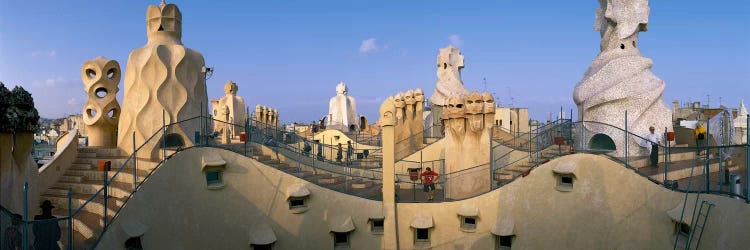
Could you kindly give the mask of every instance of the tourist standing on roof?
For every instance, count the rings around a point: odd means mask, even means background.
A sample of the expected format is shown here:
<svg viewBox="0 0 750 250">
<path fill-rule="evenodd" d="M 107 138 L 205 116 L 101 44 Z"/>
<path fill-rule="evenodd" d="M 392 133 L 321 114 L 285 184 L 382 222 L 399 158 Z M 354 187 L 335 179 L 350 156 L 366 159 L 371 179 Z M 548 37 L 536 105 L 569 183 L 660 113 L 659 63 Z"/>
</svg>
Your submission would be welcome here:
<svg viewBox="0 0 750 250">
<path fill-rule="evenodd" d="M 650 128 L 649 126 L 649 132 L 650 133 L 645 136 L 646 141 L 643 146 L 647 148 L 650 153 L 650 166 L 654 167 L 658 167 L 658 147 L 662 140 L 662 138 L 660 134 L 655 134 L 655 129 L 652 125 Z"/>
<path fill-rule="evenodd" d="M 438 180 L 440 175 L 429 167 L 427 167 L 425 171 L 420 174 L 420 179 L 422 182 L 424 186 L 424 190 L 427 194 L 427 199 L 431 202 L 434 198 L 436 187 L 435 189 L 435 184 Z"/>
</svg>

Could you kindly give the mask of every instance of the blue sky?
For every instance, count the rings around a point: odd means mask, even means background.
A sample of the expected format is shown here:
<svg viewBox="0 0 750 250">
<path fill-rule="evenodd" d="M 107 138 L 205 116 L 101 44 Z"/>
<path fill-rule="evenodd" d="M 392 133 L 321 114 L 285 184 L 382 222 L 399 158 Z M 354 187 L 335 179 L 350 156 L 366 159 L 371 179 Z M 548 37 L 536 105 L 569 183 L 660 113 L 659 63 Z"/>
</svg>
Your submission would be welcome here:
<svg viewBox="0 0 750 250">
<path fill-rule="evenodd" d="M 502 106 L 529 107 L 533 118 L 546 119 L 548 112 L 573 109 L 572 91 L 598 52 L 600 36 L 593 28 L 597 0 L 490 1 L 351 1 L 182 1 L 168 1 L 178 5 L 183 14 L 183 44 L 204 54 L 207 65 L 217 70 L 208 83 L 209 99 L 223 96 L 222 85 L 229 80 L 238 82 L 240 94 L 251 108 L 258 104 L 277 107 L 284 122 L 316 120 L 327 113 L 328 99 L 335 94 L 335 84 L 345 81 L 358 103 L 358 112 L 375 122 L 382 98 L 410 88 L 423 88 L 429 96 L 433 90 L 436 78 L 434 66 L 438 49 L 451 43 L 460 48 L 466 59 L 463 80 L 468 89 L 484 90 L 482 79 L 487 78 L 487 90 L 494 93 Z M 31 92 L 42 117 L 54 117 L 81 112 L 85 99 L 79 72 L 83 62 L 101 56 L 119 61 L 124 71 L 128 54 L 146 43 L 145 14 L 148 5 L 160 1 L 20 1 L 0 0 L 0 80 L 11 86 L 21 85 Z M 649 32 L 641 33 L 639 46 L 643 55 L 654 60 L 653 72 L 667 83 L 664 99 L 668 105 L 673 100 L 706 102 L 709 94 L 712 107 L 720 103 L 735 108 L 741 99 L 750 99 L 750 1 L 736 0 L 713 1 L 686 0 L 682 1 L 651 1 Z M 118 100 L 122 101 L 122 84 Z"/>
</svg>

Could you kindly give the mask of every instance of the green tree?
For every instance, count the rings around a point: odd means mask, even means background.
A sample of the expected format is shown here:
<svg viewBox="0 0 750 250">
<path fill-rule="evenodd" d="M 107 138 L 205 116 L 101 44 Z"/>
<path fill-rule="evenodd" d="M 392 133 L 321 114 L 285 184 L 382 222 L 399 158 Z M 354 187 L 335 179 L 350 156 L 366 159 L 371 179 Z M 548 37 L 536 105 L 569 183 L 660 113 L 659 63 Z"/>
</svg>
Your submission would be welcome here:
<svg viewBox="0 0 750 250">
<path fill-rule="evenodd" d="M 4 83 L 0 82 L 0 133 L 9 133 L 13 132 L 13 125 L 9 119 L 9 111 L 11 104 L 10 100 L 12 96 L 11 92 L 7 88 Z"/>
<path fill-rule="evenodd" d="M 4 84 L 0 86 L 0 114 L 6 114 L 0 118 L 0 132 L 36 132 L 39 127 L 39 117 L 38 112 L 34 106 L 34 102 L 30 93 L 21 87 L 19 86 L 14 87 L 12 91 L 8 91 Z"/>
</svg>

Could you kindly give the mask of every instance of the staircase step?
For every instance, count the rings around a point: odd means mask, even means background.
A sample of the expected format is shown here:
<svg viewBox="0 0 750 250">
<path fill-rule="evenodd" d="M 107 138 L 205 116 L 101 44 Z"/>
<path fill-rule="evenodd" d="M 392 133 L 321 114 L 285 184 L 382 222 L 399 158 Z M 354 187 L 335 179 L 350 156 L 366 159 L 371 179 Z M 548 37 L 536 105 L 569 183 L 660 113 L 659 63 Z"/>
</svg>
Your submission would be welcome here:
<svg viewBox="0 0 750 250">
<path fill-rule="evenodd" d="M 77 155 L 78 158 L 96 158 L 97 154 L 94 152 L 81 152 L 79 151 Z"/>
<path fill-rule="evenodd" d="M 94 194 L 103 187 L 103 183 L 98 181 L 85 181 L 81 182 L 58 182 L 51 187 L 58 189 L 62 189 L 67 190 L 68 188 L 72 188 L 74 193 L 81 194 L 92 195 Z M 109 190 L 109 195 L 117 197 L 125 197 L 129 195 L 132 190 L 133 185 L 121 182 L 113 182 L 108 184 Z"/>
<path fill-rule="evenodd" d="M 515 176 L 511 173 L 510 173 L 498 171 L 494 173 L 494 178 L 496 181 L 505 180 L 512 180 L 514 177 Z"/>
<path fill-rule="evenodd" d="M 104 202 L 102 193 L 98 196 L 91 200 L 86 206 L 82 208 L 82 211 L 86 211 L 101 216 L 103 215 Z M 54 194 L 43 194 L 39 200 L 50 200 L 56 208 L 68 209 L 68 199 L 67 195 L 62 196 Z M 107 203 L 108 211 L 107 209 L 108 216 L 116 213 L 116 212 L 124 203 L 124 198 L 108 197 Z M 81 207 L 87 200 L 91 198 L 89 195 L 77 194 L 73 194 L 70 201 L 74 211 Z"/>
<path fill-rule="evenodd" d="M 300 172 L 296 172 L 292 174 L 300 178 L 306 178 L 314 175 L 315 174 L 311 171 L 302 171 Z"/>
<path fill-rule="evenodd" d="M 86 178 L 86 177 L 82 175 L 72 175 L 68 173 L 64 174 L 66 175 L 60 176 L 59 181 L 68 182 L 81 182 L 87 179 Z"/>
<path fill-rule="evenodd" d="M 93 170 L 74 170 L 70 169 L 72 170 L 68 170 L 66 174 L 74 175 L 78 175 L 85 176 L 86 180 L 103 182 L 104 176 L 103 171 Z M 108 171 L 109 180 L 118 182 L 131 183 L 133 182 L 133 168 L 124 168 L 120 173 L 115 176 L 115 180 L 110 179 L 116 174 L 116 171 Z M 148 170 L 142 169 L 138 169 L 138 180 L 142 181 L 148 173 Z"/>
<path fill-rule="evenodd" d="M 372 187 L 374 184 L 374 182 L 372 181 L 366 181 L 360 180 L 351 183 L 351 187 L 355 189 L 364 189 Z"/>
<path fill-rule="evenodd" d="M 92 165 L 88 163 L 78 163 L 74 162 L 70 167 L 69 169 L 80 170 L 89 170 L 93 169 Z"/>
<path fill-rule="evenodd" d="M 94 148 L 84 147 L 79 147 L 77 151 L 79 153 L 96 153 L 96 150 Z"/>
<path fill-rule="evenodd" d="M 73 229 L 82 235 L 84 239 L 88 240 L 93 239 L 99 235 L 102 231 L 103 226 L 104 222 L 102 216 L 86 211 L 81 210 L 79 213 L 73 216 Z M 68 215 L 68 211 L 67 208 L 54 208 L 53 211 L 53 215 L 57 217 L 64 217 Z M 67 228 L 67 221 L 63 220 L 59 222 L 62 229 L 64 225 Z M 113 215 L 108 215 L 108 221 L 111 221 Z"/>
<path fill-rule="evenodd" d="M 68 193 L 68 189 L 58 188 L 50 188 L 45 191 L 45 194 L 53 195 L 66 196 L 67 196 Z"/>
<path fill-rule="evenodd" d="M 506 171 L 513 172 L 522 173 L 527 171 L 527 170 L 532 168 L 533 166 L 522 165 L 520 166 L 511 166 L 501 169 Z"/>
<path fill-rule="evenodd" d="M 317 181 L 317 183 L 327 185 L 332 185 L 339 184 L 345 181 L 347 177 L 343 176 L 334 176 L 336 177 L 324 178 L 319 178 Z"/>
</svg>

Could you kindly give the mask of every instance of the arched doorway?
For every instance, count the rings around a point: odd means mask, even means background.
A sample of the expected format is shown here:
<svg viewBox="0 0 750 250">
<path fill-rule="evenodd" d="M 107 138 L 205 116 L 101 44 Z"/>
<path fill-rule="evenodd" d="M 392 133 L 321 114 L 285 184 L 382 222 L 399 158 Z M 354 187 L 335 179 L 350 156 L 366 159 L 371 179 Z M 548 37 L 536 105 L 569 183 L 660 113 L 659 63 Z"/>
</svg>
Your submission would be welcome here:
<svg viewBox="0 0 750 250">
<path fill-rule="evenodd" d="M 362 131 L 366 130 L 368 123 L 367 118 L 365 116 L 361 116 L 360 119 L 360 131 Z"/>
<path fill-rule="evenodd" d="M 590 139 L 589 144 L 589 149 L 604 150 L 616 150 L 616 147 L 614 142 L 608 135 L 602 134 L 596 134 Z"/>
<path fill-rule="evenodd" d="M 171 134 L 167 134 L 165 138 L 164 139 L 165 144 L 163 143 L 159 145 L 165 145 L 166 143 L 166 148 L 174 148 L 183 147 L 185 146 L 184 139 L 179 134 L 175 134 L 173 133 Z"/>
</svg>

